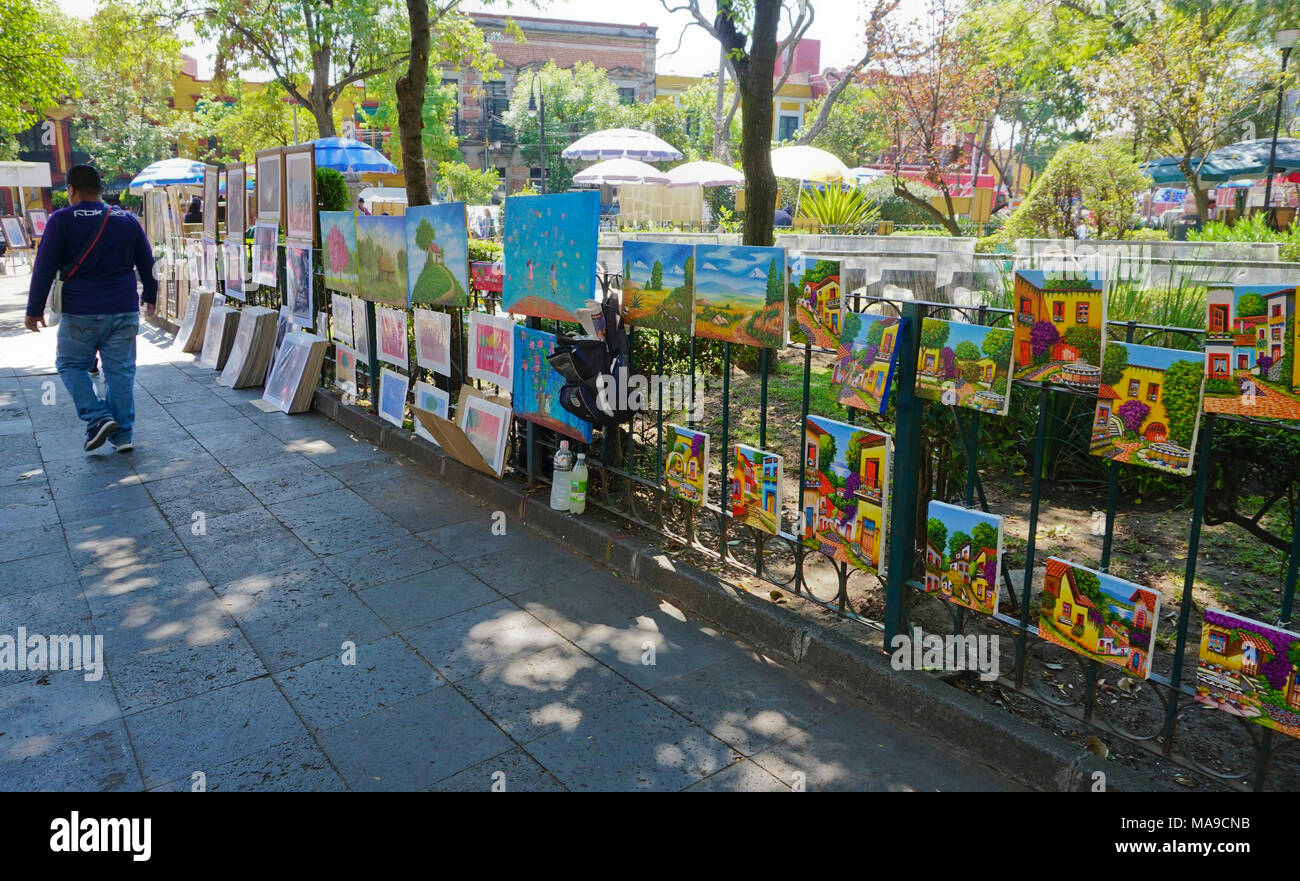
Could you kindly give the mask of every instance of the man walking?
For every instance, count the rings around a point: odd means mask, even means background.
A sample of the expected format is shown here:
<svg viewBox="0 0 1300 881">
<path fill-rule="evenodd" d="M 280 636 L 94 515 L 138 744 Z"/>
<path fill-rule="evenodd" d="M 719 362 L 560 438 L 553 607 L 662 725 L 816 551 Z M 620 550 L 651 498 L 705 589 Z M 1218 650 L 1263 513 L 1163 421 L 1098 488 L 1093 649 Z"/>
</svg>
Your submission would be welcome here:
<svg viewBox="0 0 1300 881">
<path fill-rule="evenodd" d="M 56 368 L 86 426 L 85 451 L 94 450 L 108 440 L 120 453 L 131 450 L 134 415 L 133 389 L 136 364 L 136 338 L 139 327 L 139 304 L 143 300 L 147 316 L 154 313 L 158 286 L 153 274 L 153 253 L 141 226 L 131 214 L 101 202 L 102 183 L 98 171 L 87 164 L 71 167 L 67 177 L 69 206 L 51 214 L 36 257 L 26 312 L 26 328 L 37 333 L 44 324 L 44 309 L 55 274 L 62 271 L 62 318 L 58 326 Z M 90 373 L 98 356 L 107 384 L 105 399 L 97 396 Z M 144 291 L 137 294 L 137 273 Z"/>
</svg>

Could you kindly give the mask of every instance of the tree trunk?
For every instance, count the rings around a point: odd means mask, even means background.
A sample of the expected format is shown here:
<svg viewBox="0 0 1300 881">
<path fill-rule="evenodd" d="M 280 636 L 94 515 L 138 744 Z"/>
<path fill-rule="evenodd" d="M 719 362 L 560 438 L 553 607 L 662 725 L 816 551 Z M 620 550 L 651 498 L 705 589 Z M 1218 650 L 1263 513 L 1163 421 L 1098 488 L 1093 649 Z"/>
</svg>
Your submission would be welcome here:
<svg viewBox="0 0 1300 881">
<path fill-rule="evenodd" d="M 771 166 L 771 148 L 774 114 L 773 108 L 774 70 L 777 58 L 777 34 L 781 9 L 781 0 L 755 0 L 750 53 L 741 61 L 735 62 L 741 101 L 745 108 L 742 120 L 742 164 L 746 179 L 746 213 L 744 225 L 743 244 L 755 246 L 771 246 L 773 242 L 774 215 L 778 193 L 777 182 Z M 720 4 L 719 9 L 729 8 L 730 4 Z"/>
<path fill-rule="evenodd" d="M 411 48 L 407 71 L 396 80 L 395 89 L 397 99 L 398 121 L 408 204 L 412 206 L 428 205 L 431 201 L 423 147 L 423 113 L 427 84 L 431 35 L 427 0 L 406 0 L 411 30 Z"/>
<path fill-rule="evenodd" d="M 1201 223 L 1207 222 L 1208 218 L 1209 204 L 1208 189 L 1201 184 L 1197 173 L 1197 169 L 1192 166 L 1191 156 L 1185 156 L 1177 165 L 1186 179 L 1188 187 L 1193 192 L 1197 208 L 1197 212 Z"/>
<path fill-rule="evenodd" d="M 329 46 L 324 46 L 313 55 L 313 77 L 310 93 L 310 110 L 316 122 L 319 138 L 336 137 L 336 130 L 333 118 L 333 103 L 329 93 L 331 60 L 331 51 Z"/>
</svg>

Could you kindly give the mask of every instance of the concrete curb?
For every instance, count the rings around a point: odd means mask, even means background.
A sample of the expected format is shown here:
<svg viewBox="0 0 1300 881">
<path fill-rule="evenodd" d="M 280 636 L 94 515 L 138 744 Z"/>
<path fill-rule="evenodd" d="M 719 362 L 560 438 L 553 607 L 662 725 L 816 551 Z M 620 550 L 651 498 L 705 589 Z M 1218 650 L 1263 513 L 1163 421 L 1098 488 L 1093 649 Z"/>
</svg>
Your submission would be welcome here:
<svg viewBox="0 0 1300 881">
<path fill-rule="evenodd" d="M 1117 763 L 1101 761 L 1080 747 L 930 675 L 893 671 L 886 654 L 857 642 L 830 627 L 800 617 L 770 601 L 731 586 L 692 565 L 673 559 L 658 548 L 593 517 L 579 518 L 550 510 L 548 498 L 527 494 L 522 488 L 466 467 L 426 441 L 357 408 L 342 404 L 337 396 L 319 387 L 312 402 L 315 410 L 377 446 L 415 461 L 458 489 L 517 516 L 531 528 L 604 565 L 695 618 L 739 638 L 805 672 L 809 678 L 833 684 L 878 709 L 929 734 L 974 763 L 986 765 L 1023 787 L 1051 791 L 1092 791 L 1095 771 L 1104 773 L 1105 791 L 1146 791 L 1154 788 L 1151 780 Z"/>
</svg>

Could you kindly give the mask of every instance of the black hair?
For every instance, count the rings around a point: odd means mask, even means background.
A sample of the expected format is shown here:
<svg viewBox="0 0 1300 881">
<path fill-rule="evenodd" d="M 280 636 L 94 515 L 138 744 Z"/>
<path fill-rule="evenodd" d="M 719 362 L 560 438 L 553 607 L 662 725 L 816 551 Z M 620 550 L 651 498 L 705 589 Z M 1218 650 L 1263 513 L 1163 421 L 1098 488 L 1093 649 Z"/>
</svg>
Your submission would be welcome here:
<svg viewBox="0 0 1300 881">
<path fill-rule="evenodd" d="M 98 195 L 102 190 L 102 182 L 99 172 L 93 166 L 86 164 L 78 164 L 69 169 L 67 176 L 67 185 L 80 193 L 87 195 Z"/>
</svg>

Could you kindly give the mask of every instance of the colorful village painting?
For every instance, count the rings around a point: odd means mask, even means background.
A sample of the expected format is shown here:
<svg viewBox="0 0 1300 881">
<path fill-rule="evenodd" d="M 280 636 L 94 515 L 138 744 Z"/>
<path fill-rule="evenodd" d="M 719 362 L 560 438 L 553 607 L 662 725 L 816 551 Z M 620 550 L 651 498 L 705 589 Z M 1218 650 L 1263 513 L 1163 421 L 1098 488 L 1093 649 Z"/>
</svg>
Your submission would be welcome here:
<svg viewBox="0 0 1300 881">
<path fill-rule="evenodd" d="M 1206 369 L 1204 411 L 1268 419 L 1300 421 L 1300 361 L 1297 357 L 1296 286 L 1235 285 L 1210 288 L 1207 294 L 1208 321 L 1205 341 Z"/>
<path fill-rule="evenodd" d="M 868 571 L 880 572 L 883 568 L 890 447 L 890 435 L 810 414 L 806 419 L 804 439 L 805 477 L 801 500 L 802 542 L 805 547 L 819 551 L 834 560 Z"/>
<path fill-rule="evenodd" d="M 552 430 L 562 435 L 587 443 L 592 439 L 593 426 L 564 409 L 561 403 L 561 390 L 566 381 L 547 361 L 557 345 L 555 334 L 516 324 L 514 328 L 514 359 L 512 397 L 513 413 L 522 419 Z"/>
<path fill-rule="evenodd" d="M 597 237 L 600 195 L 594 191 L 535 196 L 516 196 L 507 198 L 505 216 L 505 267 L 502 294 L 503 308 L 509 312 L 538 318 L 578 322 L 576 313 L 595 292 Z"/>
<path fill-rule="evenodd" d="M 788 282 L 798 331 L 792 328 L 791 339 L 800 342 L 811 340 L 812 344 L 827 349 L 835 349 L 839 347 L 844 310 L 841 288 L 841 267 L 839 261 L 801 255 L 790 257 Z"/>
<path fill-rule="evenodd" d="M 779 529 L 781 505 L 782 456 L 741 444 L 734 446 L 733 476 L 731 483 L 730 501 L 733 518 L 760 531 L 776 535 Z"/>
<path fill-rule="evenodd" d="M 747 246 L 710 246 L 698 245 L 695 252 L 696 265 L 695 336 L 767 348 L 784 346 L 786 321 L 786 254 L 782 248 Z"/>
<path fill-rule="evenodd" d="M 1179 474 L 1190 474 L 1200 419 L 1205 354 L 1113 341 L 1106 345 L 1091 440 L 1091 453 L 1116 461 L 1142 465 Z"/>
<path fill-rule="evenodd" d="M 1016 270 L 1014 285 L 1015 378 L 1033 381 L 1043 381 L 1090 391 L 1098 388 L 1105 326 L 1105 299 L 1102 280 L 1097 276 L 1056 278 L 1040 270 Z"/>
<path fill-rule="evenodd" d="M 1046 563 L 1046 573 L 1039 601 L 1038 635 L 1048 641 L 1097 661 L 1119 667 L 1140 678 L 1149 677 L 1160 603 L 1160 594 L 1114 576 L 1092 570 L 1052 556 Z"/>
<path fill-rule="evenodd" d="M 1214 608 L 1207 608 L 1204 617 L 1197 670 L 1197 701 L 1248 719 L 1293 737 L 1300 737 L 1300 635 Z"/>
<path fill-rule="evenodd" d="M 633 326 L 669 332 L 684 336 L 692 336 L 694 315 L 695 258 L 693 245 L 651 242 L 625 241 L 623 245 L 623 276 L 622 303 L 626 320 Z"/>
<path fill-rule="evenodd" d="M 897 362 L 897 339 L 904 326 L 905 319 L 862 313 L 847 312 L 844 318 L 843 331 L 831 377 L 832 384 L 838 386 L 838 403 L 866 411 L 884 414 L 887 409 L 893 375 Z"/>
<path fill-rule="evenodd" d="M 360 296 L 364 299 L 390 306 L 404 308 L 408 307 L 407 264 L 404 216 L 397 215 L 362 215 L 356 217 L 357 254 Z"/>
<path fill-rule="evenodd" d="M 921 397 L 982 412 L 1006 415 L 1009 403 L 1013 364 L 1013 331 L 1006 329 L 927 318 L 922 323 L 917 368 L 916 394 Z"/>
<path fill-rule="evenodd" d="M 991 614 L 997 612 L 1003 517 L 933 500 L 928 505 L 924 588 L 927 593 L 939 593 L 947 600 L 975 611 Z"/>
<path fill-rule="evenodd" d="M 709 460 L 709 434 L 676 425 L 668 425 L 668 449 L 665 460 L 665 475 L 669 496 L 684 499 L 692 505 L 703 505 L 707 500 L 707 487 Z"/>
<path fill-rule="evenodd" d="M 454 202 L 408 208 L 405 217 L 407 272 L 411 304 L 465 306 L 468 302 L 468 238 L 465 220 L 465 203 Z"/>
</svg>

